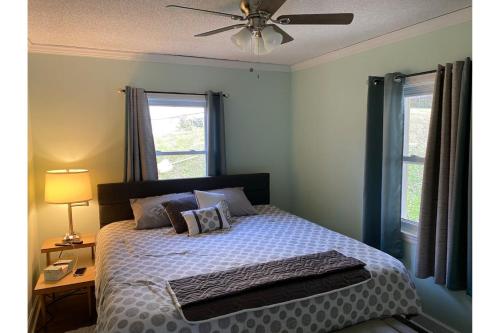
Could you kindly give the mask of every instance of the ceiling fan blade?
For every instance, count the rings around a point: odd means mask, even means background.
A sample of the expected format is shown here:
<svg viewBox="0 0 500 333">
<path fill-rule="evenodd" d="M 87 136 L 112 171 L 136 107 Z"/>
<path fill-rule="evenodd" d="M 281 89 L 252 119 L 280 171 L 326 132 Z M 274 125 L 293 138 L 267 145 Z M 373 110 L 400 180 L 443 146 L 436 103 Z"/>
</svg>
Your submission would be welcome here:
<svg viewBox="0 0 500 333">
<path fill-rule="evenodd" d="M 245 14 L 243 15 L 248 16 L 250 14 L 251 10 L 250 4 L 248 0 L 241 0 L 240 5 L 240 10 Z"/>
<path fill-rule="evenodd" d="M 338 25 L 346 25 L 351 23 L 353 19 L 354 15 L 351 13 L 336 13 L 334 14 L 310 14 L 288 15 L 283 15 L 278 17 L 277 20 L 282 24 L 290 24 L 288 25 L 297 24 L 322 25 L 331 25 L 329 24 Z"/>
<path fill-rule="evenodd" d="M 203 33 L 195 35 L 195 37 L 203 37 L 212 35 L 226 31 L 244 27 L 248 26 L 245 24 L 235 24 L 237 25 L 233 25 L 217 29 Z"/>
<path fill-rule="evenodd" d="M 268 13 L 272 16 L 287 0 L 260 0 L 258 3 L 257 9 L 260 11 L 264 11 Z"/>
<path fill-rule="evenodd" d="M 292 37 L 278 26 L 274 24 L 272 24 L 268 26 L 270 26 L 278 33 L 282 35 L 283 36 L 283 40 L 282 40 L 281 44 L 284 44 L 290 42 L 294 40 L 294 38 Z"/>
<path fill-rule="evenodd" d="M 228 13 L 219 12 L 208 10 L 201 9 L 183 6 L 175 5 L 167 5 L 166 8 L 175 8 L 191 10 L 197 11 L 214 15 L 228 17 L 234 20 L 242 20 L 246 19 L 242 16 Z"/>
</svg>

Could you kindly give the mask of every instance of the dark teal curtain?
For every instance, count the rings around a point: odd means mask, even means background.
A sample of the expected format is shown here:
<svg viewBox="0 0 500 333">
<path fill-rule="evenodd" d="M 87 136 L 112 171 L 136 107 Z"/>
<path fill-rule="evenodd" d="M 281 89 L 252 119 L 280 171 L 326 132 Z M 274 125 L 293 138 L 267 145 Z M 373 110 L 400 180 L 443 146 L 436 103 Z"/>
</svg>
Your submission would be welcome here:
<svg viewBox="0 0 500 333">
<path fill-rule="evenodd" d="M 401 258 L 403 254 L 403 245 L 401 235 L 401 189 L 404 115 L 402 94 L 403 90 L 403 77 L 398 73 L 389 73 L 384 78 L 378 77 L 369 77 L 366 137 L 363 225 L 363 241 L 367 244 L 383 251 L 397 258 Z"/>
<path fill-rule="evenodd" d="M 363 221 L 363 242 L 377 249 L 381 249 L 381 226 L 380 222 L 381 202 L 382 157 L 382 146 L 383 138 L 382 134 L 383 118 L 384 82 L 383 77 L 369 77 L 368 82 L 367 117 L 366 132 L 364 190 Z"/>
<path fill-rule="evenodd" d="M 225 138 L 224 104 L 223 100 L 224 96 L 222 92 L 217 92 L 207 91 L 207 121 L 208 125 L 207 138 L 207 176 L 214 176 L 226 174 L 226 161 Z"/>
</svg>

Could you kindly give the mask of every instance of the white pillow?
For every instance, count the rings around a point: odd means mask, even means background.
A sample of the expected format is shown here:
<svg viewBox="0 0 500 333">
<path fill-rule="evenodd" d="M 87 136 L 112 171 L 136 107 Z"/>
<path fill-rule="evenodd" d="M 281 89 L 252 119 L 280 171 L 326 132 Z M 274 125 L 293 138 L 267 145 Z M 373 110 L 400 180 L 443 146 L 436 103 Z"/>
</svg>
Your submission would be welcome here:
<svg viewBox="0 0 500 333">
<path fill-rule="evenodd" d="M 226 199 L 225 195 L 217 193 L 201 191 L 195 190 L 194 193 L 196 200 L 199 209 L 207 208 L 216 206 L 217 203 Z"/>
<path fill-rule="evenodd" d="M 130 202 L 136 224 L 136 229 L 150 229 L 171 226 L 171 223 L 169 218 L 162 203 L 190 195 L 192 194 L 188 192 L 184 193 L 176 193 L 150 197 L 130 199 Z"/>
<path fill-rule="evenodd" d="M 252 205 L 246 196 L 243 190 L 243 187 L 235 187 L 233 188 L 227 188 L 212 190 L 208 192 L 212 193 L 223 194 L 225 197 L 225 199 L 228 203 L 230 212 L 232 216 L 240 216 L 253 215 L 258 214 L 256 210 Z"/>
</svg>

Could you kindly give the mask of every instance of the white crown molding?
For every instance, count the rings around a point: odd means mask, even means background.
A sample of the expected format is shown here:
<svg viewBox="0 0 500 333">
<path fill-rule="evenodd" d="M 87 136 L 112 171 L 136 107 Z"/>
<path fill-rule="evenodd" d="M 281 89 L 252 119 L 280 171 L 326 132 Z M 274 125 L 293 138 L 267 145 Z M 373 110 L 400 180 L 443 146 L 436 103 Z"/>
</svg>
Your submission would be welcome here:
<svg viewBox="0 0 500 333">
<path fill-rule="evenodd" d="M 33 43 L 28 39 L 28 53 L 37 53 L 57 55 L 63 55 L 89 57 L 109 59 L 149 62 L 154 62 L 176 64 L 205 66 L 238 69 L 247 69 L 252 68 L 256 70 L 267 71 L 290 72 L 290 66 L 286 65 L 262 63 L 255 63 L 242 61 L 208 58 L 172 55 L 153 53 L 146 53 L 123 51 L 97 49 L 65 46 L 61 45 L 46 45 Z"/>
<path fill-rule="evenodd" d="M 450 26 L 470 21 L 472 20 L 472 7 L 468 7 L 439 17 L 398 30 L 343 48 L 330 52 L 324 55 L 297 63 L 291 66 L 292 71 L 298 71 L 316 66 L 336 60 L 340 58 L 364 52 L 371 49 L 401 41 L 410 38 L 444 28 Z"/>
</svg>

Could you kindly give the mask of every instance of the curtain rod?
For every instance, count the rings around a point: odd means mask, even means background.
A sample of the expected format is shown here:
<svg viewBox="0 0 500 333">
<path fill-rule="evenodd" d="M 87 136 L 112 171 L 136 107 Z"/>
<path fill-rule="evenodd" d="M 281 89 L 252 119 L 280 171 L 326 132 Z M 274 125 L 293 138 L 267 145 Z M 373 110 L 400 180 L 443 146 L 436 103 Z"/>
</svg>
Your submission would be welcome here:
<svg viewBox="0 0 500 333">
<path fill-rule="evenodd" d="M 422 75 L 435 73 L 438 71 L 434 69 L 430 71 L 421 72 L 410 74 L 406 74 L 400 73 L 401 75 L 396 76 L 396 78 L 407 77 L 417 76 Z"/>
<path fill-rule="evenodd" d="M 435 73 L 438 71 L 436 70 L 428 70 L 430 71 L 416 72 L 418 73 L 406 74 L 402 74 L 403 77 L 410 77 L 422 75 L 428 74 Z"/>
<path fill-rule="evenodd" d="M 409 74 L 397 73 L 400 75 L 395 76 L 395 79 L 399 79 L 404 78 L 416 76 L 428 74 L 435 73 L 438 71 L 436 70 L 428 70 L 430 71 L 426 71 Z M 383 78 L 379 79 L 378 78 L 374 80 L 375 85 L 376 84 L 381 81 L 383 81 Z M 368 81 L 367 82 L 368 84 Z"/>
<path fill-rule="evenodd" d="M 195 93 L 179 92 L 175 92 L 157 91 L 153 91 L 145 90 L 145 93 L 151 93 L 168 94 L 187 95 L 192 95 L 205 96 L 208 94 L 204 93 Z M 229 96 L 229 95 L 222 93 L 223 97 L 228 98 Z M 122 89 L 118 91 L 125 94 L 125 89 Z"/>
</svg>

